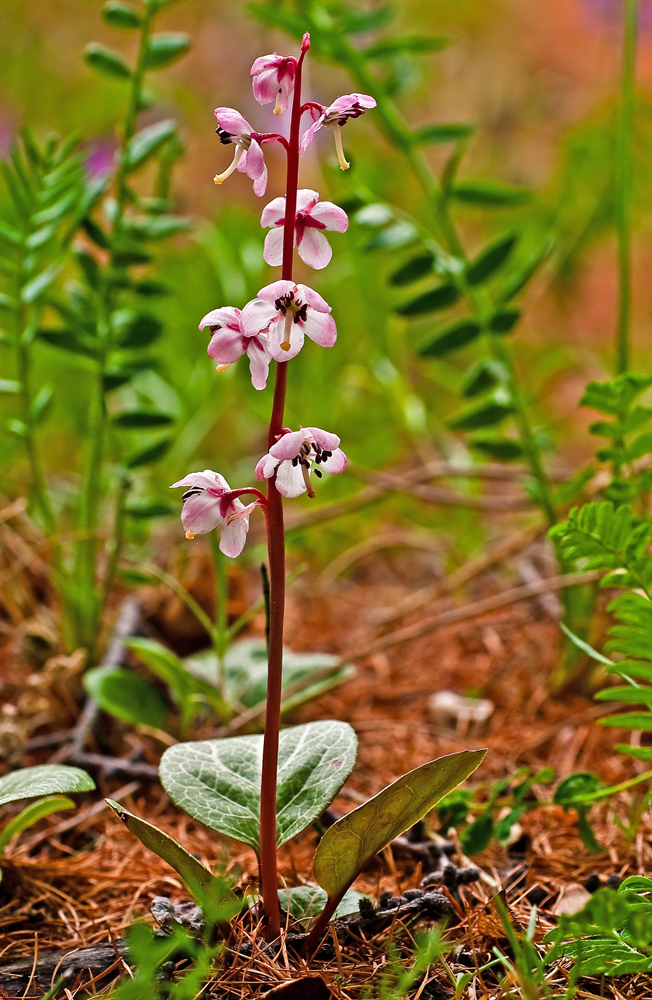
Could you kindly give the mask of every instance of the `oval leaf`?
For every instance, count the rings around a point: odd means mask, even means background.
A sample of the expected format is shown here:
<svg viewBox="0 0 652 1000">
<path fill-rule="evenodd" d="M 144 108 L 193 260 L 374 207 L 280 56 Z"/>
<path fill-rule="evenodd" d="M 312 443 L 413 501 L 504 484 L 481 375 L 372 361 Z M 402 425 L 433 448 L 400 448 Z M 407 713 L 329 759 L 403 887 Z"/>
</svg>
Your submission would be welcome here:
<svg viewBox="0 0 652 1000">
<path fill-rule="evenodd" d="M 177 132 L 177 122 L 172 119 L 165 119 L 140 130 L 128 143 L 124 153 L 127 171 L 133 171 L 138 169 L 166 143 Z"/>
<path fill-rule="evenodd" d="M 157 688 L 131 671 L 118 667 L 107 666 L 90 669 L 84 676 L 84 688 L 102 710 L 123 721 L 135 725 L 145 725 L 159 729 L 163 728 L 167 713 L 167 706 L 165 700 Z"/>
<path fill-rule="evenodd" d="M 416 281 L 425 276 L 432 273 L 434 260 L 432 255 L 428 253 L 413 258 L 391 274 L 389 278 L 389 284 L 396 286 L 404 286 Z"/>
<path fill-rule="evenodd" d="M 509 438 L 491 437 L 473 439 L 469 442 L 471 446 L 489 457 L 502 461 L 511 461 L 523 458 L 524 454 L 523 447 L 518 441 Z"/>
<path fill-rule="evenodd" d="M 501 382 L 506 380 L 506 373 L 502 365 L 492 359 L 480 359 L 467 370 L 462 381 L 461 390 L 463 396 L 470 398 L 494 388 Z"/>
<path fill-rule="evenodd" d="M 170 836 L 146 821 L 136 816 L 112 799 L 105 799 L 106 803 L 131 832 L 151 851 L 171 866 L 181 877 L 194 899 L 200 904 L 207 900 L 215 905 L 221 905 L 233 896 L 226 888 L 224 883 L 216 877 L 195 857 Z"/>
<path fill-rule="evenodd" d="M 488 246 L 468 265 L 466 274 L 467 280 L 472 286 L 478 285 L 486 281 L 500 269 L 510 256 L 518 240 L 518 235 L 510 234 L 499 239 Z"/>
<path fill-rule="evenodd" d="M 456 184 L 450 192 L 451 196 L 460 202 L 481 207 L 507 207 L 524 204 L 531 200 L 531 192 L 525 189 L 520 189 L 490 181 L 470 181 Z"/>
<path fill-rule="evenodd" d="M 96 71 L 109 76 L 120 79 L 128 79 L 132 76 L 129 68 L 118 53 L 98 43 L 91 43 L 84 49 L 84 59 L 88 66 Z"/>
<path fill-rule="evenodd" d="M 0 777 L 0 806 L 13 802 L 44 795 L 90 791 L 95 788 L 95 784 L 88 774 L 80 768 L 63 765 L 50 764 L 24 768 Z"/>
<path fill-rule="evenodd" d="M 452 305 L 459 299 L 460 293 L 456 286 L 452 284 L 444 284 L 419 296 L 415 299 L 395 309 L 397 313 L 404 316 L 413 316 L 425 314 L 430 312 L 442 310 Z"/>
<path fill-rule="evenodd" d="M 420 127 L 413 132 L 414 140 L 419 144 L 437 144 L 460 141 L 466 139 L 475 131 L 475 127 L 471 124 L 461 123 L 440 123 Z"/>
<path fill-rule="evenodd" d="M 148 346 L 158 339 L 163 329 L 163 323 L 155 316 L 148 313 L 139 313 L 130 318 L 121 330 L 118 340 L 119 346 L 126 348 L 138 348 Z"/>
<path fill-rule="evenodd" d="M 332 899 L 341 895 L 351 884 L 370 859 L 406 830 L 425 816 L 443 797 L 475 771 L 485 756 L 486 750 L 460 752 L 445 756 L 425 764 L 405 774 L 368 801 L 340 819 L 327 830 L 319 844 L 314 859 L 314 874 L 317 881 Z"/>
<path fill-rule="evenodd" d="M 145 59 L 145 68 L 149 70 L 159 70 L 167 67 L 176 61 L 189 51 L 191 44 L 191 39 L 187 34 L 176 32 L 163 32 L 154 35 L 149 39 Z"/>
<path fill-rule="evenodd" d="M 249 845 L 259 851 L 259 822 L 263 735 L 254 735 L 224 739 L 177 744 L 164 752 L 159 771 L 162 784 L 176 805 L 210 828 Z M 314 822 L 334 798 L 353 768 L 357 749 L 357 738 L 352 728 L 346 723 L 334 721 L 319 721 L 283 730 L 280 735 L 277 800 L 277 840 L 279 847 Z"/>
<path fill-rule="evenodd" d="M 366 244 L 365 249 L 369 251 L 380 249 L 397 249 L 412 243 L 418 234 L 418 230 L 412 223 L 402 220 L 398 220 L 385 228 L 378 235 L 373 238 Z"/>
<path fill-rule="evenodd" d="M 491 318 L 488 325 L 491 331 L 498 334 L 503 334 L 511 332 L 511 331 L 520 319 L 521 313 L 518 308 L 504 308 L 497 311 Z"/>
<path fill-rule="evenodd" d="M 479 335 L 481 331 L 480 324 L 472 320 L 463 320 L 441 330 L 432 338 L 428 338 L 420 343 L 416 348 L 417 354 L 423 357 L 439 357 L 463 347 L 474 341 Z"/>
<path fill-rule="evenodd" d="M 159 461 L 169 450 L 173 443 L 173 438 L 167 438 L 152 445 L 142 449 L 134 453 L 126 459 L 125 465 L 131 469 L 137 468 Z"/>
<path fill-rule="evenodd" d="M 168 425 L 173 422 L 173 418 L 169 415 L 161 412 L 141 411 L 128 411 L 117 414 L 112 419 L 113 424 L 119 427 L 126 428 L 147 428 L 158 427 Z"/>
<path fill-rule="evenodd" d="M 122 0 L 107 0 L 102 9 L 102 17 L 106 23 L 115 28 L 126 30 L 134 30 L 140 28 L 142 22 L 137 10 L 129 3 L 122 2 Z"/>
<path fill-rule="evenodd" d="M 452 418 L 448 422 L 449 427 L 454 430 L 472 430 L 494 425 L 498 423 L 511 413 L 513 408 L 509 405 L 497 402 L 488 402 L 474 409 L 465 411 Z"/>
<path fill-rule="evenodd" d="M 324 908 L 328 899 L 327 893 L 320 887 L 316 885 L 303 885 L 279 890 L 279 898 L 281 906 L 296 920 L 307 920 L 318 916 Z M 359 900 L 370 898 L 354 890 L 349 890 L 344 896 L 331 919 L 336 919 L 359 913 Z"/>
</svg>

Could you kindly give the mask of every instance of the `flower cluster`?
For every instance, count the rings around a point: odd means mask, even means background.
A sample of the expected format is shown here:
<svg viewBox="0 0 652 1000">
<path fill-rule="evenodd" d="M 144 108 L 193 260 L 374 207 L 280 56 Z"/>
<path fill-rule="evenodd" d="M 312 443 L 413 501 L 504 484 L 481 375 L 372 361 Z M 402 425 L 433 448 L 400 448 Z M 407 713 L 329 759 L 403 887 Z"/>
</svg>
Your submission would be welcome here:
<svg viewBox="0 0 652 1000">
<path fill-rule="evenodd" d="M 216 370 L 221 373 L 246 354 L 248 358 L 252 384 L 258 391 L 266 388 L 271 360 L 282 365 L 298 355 L 307 337 L 321 347 L 332 348 L 338 337 L 330 306 L 316 290 L 292 279 L 292 252 L 295 247 L 303 263 L 316 270 L 327 267 L 333 253 L 325 232 L 347 232 L 348 218 L 342 207 L 320 199 L 319 192 L 297 186 L 298 160 L 322 128 L 333 131 L 340 168 L 349 168 L 343 151 L 341 127 L 375 106 L 373 97 L 356 93 L 341 96 L 328 106 L 311 101 L 301 105 L 301 65 L 310 43 L 305 35 L 299 58 L 274 53 L 257 58 L 250 69 L 254 98 L 262 105 L 273 103 L 275 116 L 287 111 L 292 97 L 292 126 L 289 138 L 276 133 L 257 132 L 238 111 L 223 106 L 215 109 L 219 142 L 235 147 L 231 164 L 213 179 L 219 185 L 237 170 L 251 178 L 255 195 L 263 196 L 269 179 L 263 146 L 276 142 L 285 149 L 288 160 L 287 196 L 274 198 L 262 211 L 261 226 L 269 230 L 265 239 L 263 257 L 271 267 L 283 266 L 282 277 L 260 289 L 257 296 L 240 309 L 226 305 L 212 310 L 202 318 L 198 329 L 211 331 L 207 353 L 216 363 Z M 324 471 L 335 474 L 344 471 L 348 462 L 337 435 L 316 427 L 301 427 L 295 432 L 278 424 L 270 426 L 270 448 L 256 465 L 257 480 L 271 482 L 278 494 L 292 499 L 306 492 L 314 498 L 313 476 L 320 479 Z M 220 529 L 220 549 L 232 558 L 242 551 L 249 525 L 249 516 L 255 506 L 267 507 L 267 500 L 256 487 L 232 490 L 220 474 L 207 470 L 186 476 L 171 488 L 184 487 L 182 521 L 187 537 Z M 304 113 L 310 115 L 311 123 L 301 136 L 299 124 Z M 238 497 L 245 494 L 256 495 L 255 501 L 245 506 Z"/>
</svg>

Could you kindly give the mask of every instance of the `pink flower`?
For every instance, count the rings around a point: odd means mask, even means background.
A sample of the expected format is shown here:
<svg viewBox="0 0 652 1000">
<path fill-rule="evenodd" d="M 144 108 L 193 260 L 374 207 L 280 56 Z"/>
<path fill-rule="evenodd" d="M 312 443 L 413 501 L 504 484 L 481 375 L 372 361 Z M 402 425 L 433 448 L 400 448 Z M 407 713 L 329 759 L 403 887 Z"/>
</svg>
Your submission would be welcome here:
<svg viewBox="0 0 652 1000">
<path fill-rule="evenodd" d="M 260 390 L 266 387 L 270 360 L 267 348 L 267 334 L 261 333 L 250 337 L 245 333 L 242 322 L 242 315 L 239 309 L 230 306 L 212 310 L 203 317 L 199 325 L 200 331 L 209 326 L 212 335 L 207 350 L 208 355 L 218 363 L 216 369 L 219 373 L 224 371 L 246 353 L 249 359 L 251 378 L 254 388 Z"/>
<path fill-rule="evenodd" d="M 277 361 L 287 361 L 296 356 L 302 348 L 306 335 L 321 347 L 332 347 L 337 337 L 336 325 L 331 315 L 331 308 L 317 292 L 302 284 L 296 284 L 289 280 L 280 280 L 266 286 L 259 291 L 257 298 L 246 304 L 242 312 L 242 323 L 245 336 L 252 337 L 267 333 L 267 344 L 269 355 Z"/>
<path fill-rule="evenodd" d="M 239 499 L 233 496 L 229 486 L 223 476 L 210 470 L 190 474 L 174 484 L 170 488 L 188 487 L 181 498 L 183 503 L 181 518 L 187 538 L 191 539 L 197 534 L 209 533 L 216 528 L 220 528 L 220 550 L 226 555 L 234 559 L 240 554 L 244 546 L 249 526 L 249 517 L 252 510 L 260 504 L 257 500 L 245 507 Z"/>
<path fill-rule="evenodd" d="M 301 148 L 303 153 L 313 139 L 317 131 L 326 126 L 334 130 L 335 141 L 339 164 L 341 169 L 348 169 L 349 165 L 344 156 L 340 129 L 350 118 L 358 118 L 368 110 L 377 106 L 374 98 L 368 95 L 354 93 L 337 98 L 329 107 L 311 105 L 310 109 L 314 120 L 312 124 L 302 137 Z"/>
<path fill-rule="evenodd" d="M 262 106 L 275 101 L 274 114 L 279 115 L 288 108 L 289 95 L 293 92 L 297 63 L 297 59 L 293 56 L 281 56 L 275 53 L 257 58 L 251 68 L 251 73 L 254 97 Z"/>
<path fill-rule="evenodd" d="M 235 144 L 236 148 L 233 160 L 227 169 L 214 177 L 214 182 L 220 185 L 236 170 L 243 172 L 253 181 L 253 190 L 256 195 L 262 196 L 266 191 L 268 173 L 262 148 L 257 139 L 258 135 L 247 121 L 236 111 L 230 108 L 216 108 L 214 113 L 218 123 L 216 131 L 222 144 Z"/>
<path fill-rule="evenodd" d="M 316 427 L 306 427 L 294 432 L 286 430 L 266 455 L 261 458 L 256 467 L 257 478 L 262 481 L 269 479 L 276 473 L 276 487 L 283 496 L 294 499 L 306 491 L 311 498 L 315 496 L 310 480 L 311 470 L 320 479 L 322 475 L 322 470 L 335 474 L 343 472 L 347 465 L 347 458 L 344 452 L 339 448 L 340 438 L 336 435 Z"/>
<path fill-rule="evenodd" d="M 297 210 L 295 218 L 295 242 L 301 259 L 310 266 L 316 269 L 324 268 L 329 262 L 332 256 L 332 250 L 328 241 L 320 230 L 346 232 L 349 222 L 345 211 L 331 202 L 319 202 L 319 193 L 308 189 L 302 189 L 297 192 Z M 285 220 L 286 204 L 285 196 L 273 199 L 264 209 L 261 218 L 261 227 L 272 227 L 266 237 L 263 256 L 266 262 L 274 267 L 282 265 L 283 243 L 283 228 Z"/>
</svg>

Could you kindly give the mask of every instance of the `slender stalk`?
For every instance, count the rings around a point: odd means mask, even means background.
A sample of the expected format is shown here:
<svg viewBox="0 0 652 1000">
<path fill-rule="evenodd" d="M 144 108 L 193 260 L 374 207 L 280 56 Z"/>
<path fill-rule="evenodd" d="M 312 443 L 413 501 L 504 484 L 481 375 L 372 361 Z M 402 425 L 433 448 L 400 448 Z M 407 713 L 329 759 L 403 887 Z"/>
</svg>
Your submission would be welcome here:
<svg viewBox="0 0 652 1000">
<path fill-rule="evenodd" d="M 269 480 L 266 521 L 270 578 L 270 624 L 268 650 L 268 677 L 261 788 L 260 829 L 260 876 L 267 937 L 272 940 L 280 934 L 276 842 L 276 797 L 282 685 L 283 635 L 285 600 L 285 546 L 282 496 L 277 489 L 274 479 Z M 282 279 L 292 280 L 294 236 L 298 183 L 300 126 L 301 122 L 301 84 L 303 60 L 310 42 L 305 35 L 296 71 L 287 157 L 286 196 L 283 248 Z M 268 446 L 272 446 L 282 432 L 287 382 L 287 362 L 277 362 L 273 404 L 268 436 Z"/>
<path fill-rule="evenodd" d="M 638 17 L 638 0 L 624 0 L 624 28 L 620 104 L 616 142 L 615 170 L 616 226 L 617 230 L 618 254 L 619 292 L 615 368 L 617 374 L 627 371 L 630 365 L 630 346 L 629 342 L 631 315 L 631 213 L 632 191 L 632 155 L 631 146 L 635 93 L 635 71 Z"/>
</svg>

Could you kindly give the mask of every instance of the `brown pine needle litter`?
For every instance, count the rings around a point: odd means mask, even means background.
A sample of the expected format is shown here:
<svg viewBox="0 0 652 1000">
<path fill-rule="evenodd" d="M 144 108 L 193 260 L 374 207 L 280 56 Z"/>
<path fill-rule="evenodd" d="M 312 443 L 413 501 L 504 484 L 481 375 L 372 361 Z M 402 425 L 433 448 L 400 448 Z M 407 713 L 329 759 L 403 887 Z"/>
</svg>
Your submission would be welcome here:
<svg viewBox="0 0 652 1000">
<path fill-rule="evenodd" d="M 490 748 L 477 782 L 506 777 L 522 766 L 552 765 L 560 778 L 579 770 L 592 770 L 609 784 L 634 776 L 637 765 L 612 750 L 617 735 L 594 721 L 603 706 L 577 694 L 551 699 L 545 687 L 557 657 L 558 629 L 533 600 L 507 606 L 468 621 L 454 623 L 356 662 L 357 677 L 297 712 L 295 722 L 334 717 L 351 723 L 361 741 L 357 767 L 333 807 L 344 813 L 404 772 L 432 758 L 469 746 Z M 74 814 L 53 814 L 9 848 L 0 901 L 0 964 L 25 960 L 27 980 L 33 963 L 35 977 L 15 995 L 0 974 L 0 996 L 43 997 L 45 990 L 35 971 L 44 955 L 54 952 L 60 956 L 101 945 L 108 946 L 104 967 L 78 971 L 56 996 L 108 995 L 114 975 L 128 975 L 129 959 L 121 944 L 132 921 L 148 917 L 150 902 L 159 894 L 181 903 L 187 896 L 176 873 L 146 849 L 93 797 Z M 592 822 L 604 852 L 591 856 L 578 839 L 575 814 L 550 804 L 551 788 L 536 788 L 541 803 L 521 818 L 524 852 L 515 856 L 495 844 L 470 860 L 482 870 L 482 880 L 461 889 L 461 904 L 452 898 L 447 935 L 454 949 L 447 960 L 452 972 L 467 972 L 494 958 L 492 949 L 507 944 L 498 926 L 492 938 L 478 918 L 502 884 L 516 921 L 526 927 L 532 910 L 527 893 L 540 887 L 536 941 L 556 924 L 552 910 L 564 887 L 583 882 L 591 874 L 623 876 L 652 870 L 652 828 L 646 816 L 630 848 L 606 802 L 593 807 Z M 307 963 L 284 946 L 275 957 L 264 945 L 255 909 L 236 922 L 233 936 L 204 995 L 225 998 L 256 997 L 309 973 L 322 975 L 336 1000 L 357 1000 L 375 989 L 388 968 L 388 939 L 394 942 L 405 965 L 409 963 L 418 929 L 400 922 L 373 936 L 362 933 L 340 940 L 331 960 Z M 293 649 L 340 651 L 368 624 L 373 633 L 373 610 L 400 601 L 407 592 L 391 579 L 372 588 L 361 571 L 359 580 L 292 600 L 288 620 L 288 645 Z M 208 865 L 226 871 L 239 887 L 256 885 L 257 867 L 252 850 L 223 840 L 178 811 L 155 782 L 97 775 L 98 787 L 177 838 Z M 494 702 L 495 711 L 484 732 L 453 731 L 431 721 L 428 696 L 442 689 L 478 693 Z M 398 851 L 375 859 L 355 885 L 377 900 L 383 890 L 395 894 L 418 886 L 426 872 L 420 859 Z M 280 850 L 280 875 L 288 886 L 310 882 L 316 834 L 309 831 Z M 652 998 L 652 986 L 646 976 L 582 981 L 579 997 Z M 139 748 L 141 759 L 155 765 L 162 744 L 149 735 L 136 736 L 115 726 L 112 753 L 127 757 Z M 436 966 L 415 985 L 412 998 L 449 997 L 453 990 L 442 966 Z M 22 662 L 13 640 L 7 640 L 4 651 L 6 700 L 20 698 Z M 476 976 L 464 996 L 496 1000 L 505 996 L 490 973 Z M 496 579 L 493 569 L 475 582 L 465 600 L 477 600 L 507 588 L 511 580 Z M 550 970 L 549 990 L 562 989 L 570 974 L 564 964 Z M 53 751 L 45 749 L 23 758 L 23 764 L 43 763 Z M 614 804 L 624 816 L 632 793 L 622 793 Z M 214 734 L 208 725 L 199 735 L 208 739 Z M 403 622 L 419 621 L 417 610 Z"/>
</svg>

